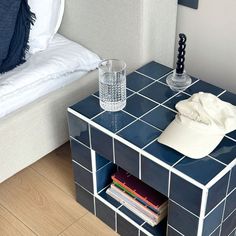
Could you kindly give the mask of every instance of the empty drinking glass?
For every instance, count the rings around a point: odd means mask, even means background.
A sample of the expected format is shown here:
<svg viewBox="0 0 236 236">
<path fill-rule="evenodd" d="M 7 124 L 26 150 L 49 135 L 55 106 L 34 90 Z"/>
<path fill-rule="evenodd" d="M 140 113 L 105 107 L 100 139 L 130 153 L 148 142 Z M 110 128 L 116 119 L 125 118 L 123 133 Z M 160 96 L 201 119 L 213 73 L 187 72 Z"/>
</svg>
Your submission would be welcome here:
<svg viewBox="0 0 236 236">
<path fill-rule="evenodd" d="M 101 62 L 98 67 L 99 69 L 99 92 L 100 104 L 101 108 L 107 111 L 111 111 L 113 112 L 121 110 L 126 106 L 126 63 L 123 61 L 116 59 L 109 59 Z"/>
</svg>

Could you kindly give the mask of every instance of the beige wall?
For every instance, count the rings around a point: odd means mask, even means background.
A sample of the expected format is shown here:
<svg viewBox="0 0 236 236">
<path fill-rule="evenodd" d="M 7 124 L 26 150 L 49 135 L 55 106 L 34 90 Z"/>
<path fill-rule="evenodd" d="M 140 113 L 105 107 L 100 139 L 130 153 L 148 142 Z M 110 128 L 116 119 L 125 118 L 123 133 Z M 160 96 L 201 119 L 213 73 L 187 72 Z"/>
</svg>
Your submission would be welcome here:
<svg viewBox="0 0 236 236">
<path fill-rule="evenodd" d="M 193 75 L 200 77 L 201 79 L 229 90 L 236 93 L 236 0 L 199 0 L 199 7 L 197 11 L 186 7 L 180 6 L 178 8 L 177 33 L 182 32 L 186 33 L 188 40 L 187 44 L 186 67 L 187 72 Z"/>
</svg>

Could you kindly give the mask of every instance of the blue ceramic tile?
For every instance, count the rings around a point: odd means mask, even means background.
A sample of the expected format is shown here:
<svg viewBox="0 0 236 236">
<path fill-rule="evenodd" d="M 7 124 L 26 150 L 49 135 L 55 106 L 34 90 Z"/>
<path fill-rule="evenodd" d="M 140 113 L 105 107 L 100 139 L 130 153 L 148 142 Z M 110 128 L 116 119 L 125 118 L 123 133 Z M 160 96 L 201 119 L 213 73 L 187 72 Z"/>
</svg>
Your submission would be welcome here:
<svg viewBox="0 0 236 236">
<path fill-rule="evenodd" d="M 150 160 L 143 156 L 142 155 L 141 164 L 141 179 L 147 184 L 166 196 L 168 196 L 168 189 L 169 175 L 169 171 L 156 163 Z"/>
<path fill-rule="evenodd" d="M 88 123 L 82 120 L 74 115 L 70 113 L 68 113 L 68 120 L 69 132 L 70 136 L 76 139 L 86 145 L 86 146 L 90 147 L 89 140 L 89 128 Z"/>
<path fill-rule="evenodd" d="M 111 177 L 116 171 L 117 170 L 116 165 L 112 164 L 114 163 L 109 163 L 109 164 L 105 166 L 96 172 L 97 180 L 97 189 L 98 193 L 100 191 L 110 184 L 112 181 Z"/>
<path fill-rule="evenodd" d="M 229 188 L 228 193 L 231 192 L 235 187 L 236 189 L 236 165 L 232 170 L 230 180 Z"/>
<path fill-rule="evenodd" d="M 198 8 L 199 1 L 197 0 L 178 0 L 178 4 L 188 7 L 195 9 L 199 9 Z"/>
<path fill-rule="evenodd" d="M 168 76 L 164 76 L 166 77 L 163 77 L 160 81 L 166 84 L 167 84 L 166 80 Z M 192 76 L 191 75 L 192 83 L 193 83 L 198 80 L 198 79 Z"/>
<path fill-rule="evenodd" d="M 111 161 L 113 161 L 113 153 L 112 146 L 113 146 L 112 142 L 112 138 L 106 134 L 99 130 L 93 127 L 91 127 L 91 141 L 92 149 L 94 150 L 99 154 L 105 158 Z"/>
<path fill-rule="evenodd" d="M 134 72 L 130 74 L 127 77 L 127 88 L 128 88 L 136 92 L 153 82 L 154 81 L 138 73 Z"/>
<path fill-rule="evenodd" d="M 171 236 L 182 236 L 182 234 L 180 234 L 175 230 L 172 228 L 168 226 L 168 234 L 166 235 Z"/>
<path fill-rule="evenodd" d="M 176 113 L 168 109 L 161 106 L 159 106 L 147 114 L 143 117 L 141 119 L 154 126 L 160 129 L 164 130 L 171 122 L 175 117 Z"/>
<path fill-rule="evenodd" d="M 213 234 L 212 232 L 210 236 L 219 236 L 220 232 L 220 225 L 214 232 L 213 230 Z"/>
<path fill-rule="evenodd" d="M 127 99 L 127 103 L 125 108 L 124 109 L 124 110 L 133 115 L 137 117 L 139 117 L 141 116 L 156 106 L 157 106 L 157 104 L 139 95 L 136 94 Z"/>
<path fill-rule="evenodd" d="M 169 100 L 164 103 L 163 104 L 168 107 L 174 110 L 176 110 L 175 107 L 178 102 L 184 100 L 188 99 L 190 96 L 182 93 L 178 94 Z"/>
<path fill-rule="evenodd" d="M 141 231 L 140 232 L 140 236 L 148 236 L 148 235 Z"/>
<path fill-rule="evenodd" d="M 236 106 L 236 94 L 231 93 L 227 91 L 228 92 L 226 92 L 219 97 L 221 99 L 232 104 Z"/>
<path fill-rule="evenodd" d="M 100 155 L 96 153 L 96 170 L 98 170 L 110 162 L 110 161 Z"/>
<path fill-rule="evenodd" d="M 143 224 L 144 222 L 144 220 L 143 220 L 139 217 L 124 206 L 122 206 L 122 207 L 118 209 L 122 212 L 136 223 L 139 225 Z"/>
<path fill-rule="evenodd" d="M 92 173 L 84 169 L 84 168 L 77 164 L 73 162 L 73 171 L 76 184 L 77 183 L 90 192 L 93 193 L 93 180 Z"/>
<path fill-rule="evenodd" d="M 223 222 L 222 227 L 221 236 L 226 236 L 230 234 L 235 228 L 236 226 L 235 221 L 236 223 L 236 210 Z"/>
<path fill-rule="evenodd" d="M 225 168 L 225 166 L 216 161 L 209 157 L 205 157 L 201 159 L 193 159 L 186 157 L 178 163 L 175 167 L 175 168 L 199 182 L 205 185 L 211 180 L 219 173 Z"/>
<path fill-rule="evenodd" d="M 117 233 L 121 235 L 122 236 L 138 236 L 138 229 L 136 227 L 126 220 L 121 216 L 118 213 L 117 215 Z"/>
<path fill-rule="evenodd" d="M 202 191 L 201 189 L 187 181 L 178 176 L 173 173 L 171 173 L 170 186 L 170 199 L 171 199 L 179 204 L 199 217 L 201 205 Z M 180 190 L 185 190 L 188 192 L 185 194 L 182 193 L 184 192 Z M 175 226 L 171 224 L 170 222 L 171 226 Z"/>
<path fill-rule="evenodd" d="M 147 223 L 146 223 L 141 227 L 143 228 L 153 235 L 154 236 L 160 236 L 164 235 L 162 236 L 166 235 L 167 221 L 167 219 L 163 219 L 159 224 L 153 227 Z"/>
<path fill-rule="evenodd" d="M 232 231 L 228 236 L 236 236 L 236 229 Z"/>
<path fill-rule="evenodd" d="M 88 97 L 72 106 L 71 105 L 71 109 L 72 109 L 85 116 L 89 118 L 91 118 L 103 111 L 100 107 L 99 103 L 99 99 L 93 96 L 90 96 Z"/>
<path fill-rule="evenodd" d="M 158 79 L 171 71 L 172 71 L 172 69 L 168 67 L 153 61 L 145 65 L 139 69 L 137 70 L 140 72 L 152 78 L 157 79 Z"/>
<path fill-rule="evenodd" d="M 234 131 L 233 131 L 227 134 L 227 136 L 228 136 L 236 140 L 236 130 Z"/>
<path fill-rule="evenodd" d="M 157 82 L 153 84 L 141 91 L 140 94 L 141 94 L 159 103 L 162 103 L 168 99 L 176 94 L 177 92 L 172 91 L 169 87 L 158 82 Z"/>
<path fill-rule="evenodd" d="M 118 208 L 121 204 L 113 198 L 106 193 L 106 190 L 103 190 L 103 191 L 98 194 L 102 197 L 102 198 L 108 202 L 116 208 Z"/>
<path fill-rule="evenodd" d="M 206 214 L 207 214 L 223 199 L 226 195 L 227 188 L 229 176 L 229 173 L 227 173 L 224 177 L 220 179 L 217 183 L 210 188 L 208 192 L 208 197 L 206 209 Z"/>
<path fill-rule="evenodd" d="M 145 148 L 144 150 L 151 154 L 157 158 L 163 161 L 169 165 L 171 166 L 173 165 L 183 157 L 183 155 L 173 149 L 170 148 L 162 144 L 157 141 L 154 141 L 154 142 Z"/>
<path fill-rule="evenodd" d="M 236 189 L 227 197 L 226 202 L 225 208 L 224 219 L 228 217 L 236 208 Z"/>
<path fill-rule="evenodd" d="M 228 164 L 232 162 L 235 159 L 236 155 L 236 142 L 233 141 L 227 138 L 223 138 L 223 139 L 219 145 L 216 148 L 216 149 L 209 155 L 220 161 L 226 164 Z"/>
<path fill-rule="evenodd" d="M 187 89 L 186 88 L 185 92 L 191 95 L 195 93 L 202 92 L 211 93 L 215 95 L 218 95 L 224 91 L 224 90 L 220 88 L 206 82 L 202 81 L 198 81 Z"/>
<path fill-rule="evenodd" d="M 118 135 L 129 141 L 139 147 L 142 148 L 149 143 L 157 138 L 161 133 L 160 131 L 139 120 L 138 120 L 118 133 Z"/>
<path fill-rule="evenodd" d="M 203 231 L 202 236 L 208 236 L 221 224 L 223 211 L 224 206 L 224 202 L 222 202 L 219 206 L 212 211 L 204 220 Z"/>
<path fill-rule="evenodd" d="M 168 222 L 169 224 L 180 232 L 187 236 L 197 236 L 198 226 L 198 221 L 199 221 L 198 217 L 195 216 L 190 213 L 181 207 L 171 201 L 169 201 L 169 205 Z"/>
<path fill-rule="evenodd" d="M 96 199 L 96 216 L 103 221 L 103 222 L 114 230 L 115 230 L 115 212 L 110 208 L 102 202 L 100 200 Z"/>
<path fill-rule="evenodd" d="M 94 213 L 94 199 L 93 195 L 88 192 L 85 190 L 80 186 L 76 184 L 76 198 L 77 202 L 91 212 Z"/>
<path fill-rule="evenodd" d="M 116 164 L 124 169 L 128 172 L 137 177 L 138 177 L 139 171 L 139 153 L 132 149 L 126 145 L 116 140 L 115 140 L 114 144 L 115 148 L 115 160 Z"/>
<path fill-rule="evenodd" d="M 91 157 L 91 153 L 90 149 L 85 146 L 82 144 L 72 139 L 70 141 L 71 147 L 71 151 L 73 160 L 74 160 L 83 166 L 91 171 L 92 171 Z"/>
<path fill-rule="evenodd" d="M 96 91 L 98 92 L 94 93 L 95 96 L 99 98 L 99 91 Z"/>
<path fill-rule="evenodd" d="M 128 89 L 126 91 L 126 96 L 127 98 L 134 94 L 134 92 Z"/>
<path fill-rule="evenodd" d="M 122 111 L 118 111 L 120 112 L 105 112 L 101 114 L 94 119 L 95 122 L 99 124 L 103 127 L 109 130 L 114 133 L 118 131 L 136 119 Z"/>
</svg>

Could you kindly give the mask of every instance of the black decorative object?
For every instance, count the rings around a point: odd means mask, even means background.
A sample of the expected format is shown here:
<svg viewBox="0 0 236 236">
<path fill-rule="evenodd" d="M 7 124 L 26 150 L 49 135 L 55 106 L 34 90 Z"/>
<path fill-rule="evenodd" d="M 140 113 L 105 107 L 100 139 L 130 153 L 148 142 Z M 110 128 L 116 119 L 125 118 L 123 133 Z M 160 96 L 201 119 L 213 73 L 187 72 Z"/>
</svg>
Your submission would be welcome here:
<svg viewBox="0 0 236 236">
<path fill-rule="evenodd" d="M 186 41 L 187 41 L 186 36 L 185 34 L 179 34 L 179 43 L 178 54 L 177 58 L 178 58 L 176 65 L 176 73 L 181 74 L 183 74 L 184 70 L 185 55 Z"/>
<path fill-rule="evenodd" d="M 185 68 L 184 64 L 185 60 L 185 56 L 186 52 L 185 51 L 186 47 L 186 43 L 187 39 L 186 35 L 182 33 L 180 33 L 179 36 L 179 43 L 178 54 L 177 59 L 176 68 L 173 73 L 168 76 L 166 80 L 170 88 L 175 91 L 182 91 L 186 89 L 191 83 L 192 82 L 191 78 L 187 75 L 184 69 Z"/>
</svg>

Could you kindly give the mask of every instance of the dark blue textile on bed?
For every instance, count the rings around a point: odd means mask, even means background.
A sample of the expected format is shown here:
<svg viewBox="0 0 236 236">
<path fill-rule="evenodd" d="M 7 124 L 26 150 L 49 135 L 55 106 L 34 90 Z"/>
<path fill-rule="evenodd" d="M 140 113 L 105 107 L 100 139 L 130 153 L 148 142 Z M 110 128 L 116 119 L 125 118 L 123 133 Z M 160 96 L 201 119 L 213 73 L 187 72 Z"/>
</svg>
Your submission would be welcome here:
<svg viewBox="0 0 236 236">
<path fill-rule="evenodd" d="M 6 72 L 25 62 L 25 56 L 28 49 L 28 41 L 30 30 L 31 25 L 35 19 L 35 15 L 31 12 L 27 0 L 0 0 L 0 73 Z"/>
</svg>

